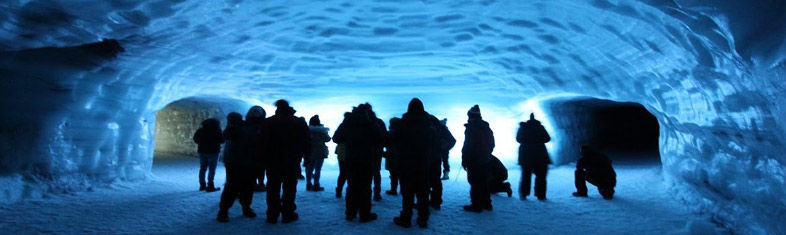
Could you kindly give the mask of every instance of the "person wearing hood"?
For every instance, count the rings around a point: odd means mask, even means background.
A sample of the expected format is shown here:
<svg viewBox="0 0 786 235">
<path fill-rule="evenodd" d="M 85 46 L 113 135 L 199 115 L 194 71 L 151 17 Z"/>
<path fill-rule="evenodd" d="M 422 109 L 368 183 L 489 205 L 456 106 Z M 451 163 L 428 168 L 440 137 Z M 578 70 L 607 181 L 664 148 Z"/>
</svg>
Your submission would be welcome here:
<svg viewBox="0 0 786 235">
<path fill-rule="evenodd" d="M 443 127 L 441 132 L 443 137 L 440 143 L 441 150 L 440 154 L 443 170 L 443 175 L 441 180 L 448 180 L 449 178 L 450 167 L 449 162 L 449 152 L 455 145 L 456 141 L 450 132 L 447 127 L 447 118 L 443 118 L 440 122 Z"/>
<path fill-rule="evenodd" d="M 226 170 L 226 183 L 220 199 L 219 210 L 217 218 L 218 222 L 229 222 L 228 211 L 233 204 L 236 198 L 242 207 L 242 211 L 244 216 L 252 218 L 257 216 L 250 206 L 252 202 L 254 182 L 257 172 L 254 166 L 254 160 L 248 152 L 247 142 L 244 133 L 244 128 L 245 124 L 242 117 L 239 113 L 233 112 L 228 114 L 227 119 L 227 126 L 223 132 L 223 136 L 226 142 L 226 146 L 224 152 L 224 162 Z"/>
<path fill-rule="evenodd" d="M 221 131 L 220 122 L 216 119 L 210 118 L 203 121 L 200 128 L 195 133 L 193 137 L 194 142 L 197 143 L 200 162 L 199 179 L 199 191 L 203 191 L 212 192 L 220 190 L 220 188 L 214 188 L 214 177 L 221 145 L 224 141 Z M 207 173 L 207 183 L 205 179 L 206 171 Z"/>
<path fill-rule="evenodd" d="M 429 120 L 436 129 L 437 131 L 437 137 L 438 145 L 434 156 L 429 159 L 429 201 L 432 208 L 440 211 L 442 202 L 442 193 L 443 189 L 441 180 L 446 179 L 449 171 L 449 166 L 447 163 L 450 149 L 452 149 L 456 142 L 455 138 L 452 135 L 446 125 L 448 119 L 439 120 L 435 117 L 430 115 Z M 445 178 L 440 178 L 443 172 Z"/>
<path fill-rule="evenodd" d="M 489 173 L 489 162 L 495 143 L 493 133 L 486 121 L 482 120 L 480 109 L 478 105 L 474 105 L 468 112 L 468 121 L 465 125 L 465 139 L 462 151 L 462 166 L 467 170 L 467 178 L 471 187 L 470 192 L 471 204 L 464 206 L 464 210 L 472 212 L 481 212 L 484 210 L 492 210 L 491 202 L 488 185 Z"/>
<path fill-rule="evenodd" d="M 325 190 L 320 185 L 319 181 L 321 173 L 321 170 L 324 160 L 328 155 L 328 147 L 324 144 L 332 139 L 327 132 L 330 130 L 322 125 L 318 115 L 314 115 L 309 119 L 310 145 L 310 151 L 307 155 L 304 163 L 306 170 L 307 191 L 321 191 Z"/>
<path fill-rule="evenodd" d="M 254 191 L 259 192 L 263 192 L 266 190 L 265 181 L 265 168 L 263 152 L 263 140 L 262 134 L 264 130 L 266 122 L 266 111 L 260 106 L 253 106 L 248 111 L 245 117 L 246 123 L 243 128 L 243 133 L 247 142 L 246 146 L 248 155 L 250 153 L 253 160 L 256 174 L 255 175 L 255 184 Z"/>
<path fill-rule="evenodd" d="M 333 140 L 338 144 L 345 144 L 345 164 L 347 164 L 348 181 L 347 194 L 345 200 L 346 204 L 345 217 L 347 221 L 354 220 L 359 215 L 359 222 L 363 223 L 372 221 L 377 219 L 377 214 L 371 212 L 371 185 L 376 163 L 375 154 L 377 146 L 382 145 L 384 138 L 383 130 L 371 119 L 367 108 L 354 107 L 348 119 L 341 123 L 335 132 Z"/>
<path fill-rule="evenodd" d="M 389 120 L 389 134 L 386 140 L 386 151 L 384 155 L 385 159 L 385 169 L 389 171 L 390 179 L 390 183 L 391 189 L 386 191 L 386 194 L 391 195 L 398 195 L 399 177 L 400 179 L 399 167 L 396 162 L 400 154 L 397 147 L 394 143 L 392 138 L 395 134 L 401 124 L 401 119 L 397 117 L 394 117 Z"/>
<path fill-rule="evenodd" d="M 341 143 L 336 145 L 335 154 L 336 154 L 339 167 L 339 174 L 337 178 L 337 186 L 335 190 L 336 192 L 336 198 L 341 198 L 345 183 L 348 181 L 348 172 L 347 168 L 348 166 L 346 162 L 346 143 Z M 344 112 L 344 118 L 342 123 L 346 122 L 350 118 L 351 114 L 350 112 Z"/>
<path fill-rule="evenodd" d="M 534 195 L 540 200 L 546 200 L 546 178 L 548 166 L 551 162 L 545 144 L 551 140 L 549 135 L 540 121 L 536 120 L 533 112 L 527 122 L 521 122 L 517 135 L 517 141 L 521 144 L 519 150 L 519 163 L 522 169 L 522 175 L 519 190 L 521 200 L 525 200 L 530 193 L 531 177 L 535 173 L 535 186 Z"/>
<path fill-rule="evenodd" d="M 267 222 L 273 224 L 277 223 L 280 214 L 282 223 L 289 223 L 297 220 L 299 215 L 295 212 L 296 206 L 295 202 L 298 178 L 300 174 L 300 161 L 307 152 L 309 137 L 309 131 L 304 119 L 294 116 L 295 111 L 286 100 L 279 100 L 275 102 L 276 110 L 274 115 L 267 119 L 267 127 L 264 136 L 266 145 L 264 149 L 267 168 L 266 172 L 268 180 L 267 189 Z"/>
<path fill-rule="evenodd" d="M 423 104 L 418 98 L 413 98 L 409 104 L 408 109 L 401 119 L 401 125 L 397 128 L 391 137 L 396 148 L 399 153 L 396 160 L 400 176 L 402 201 L 402 209 L 399 216 L 394 218 L 394 224 L 404 227 L 410 227 L 412 222 L 413 207 L 415 206 L 415 196 L 417 200 L 417 207 L 418 215 L 416 222 L 422 228 L 427 227 L 429 216 L 429 175 L 430 163 L 438 156 L 439 140 L 438 126 L 434 123 L 435 118 L 425 111 Z"/>
<path fill-rule="evenodd" d="M 381 162 L 383 157 L 384 149 L 384 141 L 383 141 L 374 146 L 374 151 L 373 156 L 375 161 L 374 165 L 374 169 L 372 181 L 374 186 L 373 191 L 374 194 L 373 199 L 374 201 L 378 201 L 382 200 L 381 193 Z M 383 140 L 387 139 L 388 133 L 384 121 L 378 118 L 369 103 L 365 103 L 358 106 L 360 108 L 366 109 L 368 113 L 370 121 L 376 125 L 378 129 L 382 131 L 383 136 Z"/>
<path fill-rule="evenodd" d="M 582 157 L 578 160 L 575 173 L 575 184 L 577 191 L 573 193 L 573 196 L 580 197 L 588 197 L 586 182 L 588 182 L 596 186 L 604 199 L 611 200 L 614 194 L 614 188 L 616 185 L 616 173 L 613 168 L 610 160 L 607 156 L 588 146 L 585 145 L 581 147 L 581 153 Z"/>
</svg>

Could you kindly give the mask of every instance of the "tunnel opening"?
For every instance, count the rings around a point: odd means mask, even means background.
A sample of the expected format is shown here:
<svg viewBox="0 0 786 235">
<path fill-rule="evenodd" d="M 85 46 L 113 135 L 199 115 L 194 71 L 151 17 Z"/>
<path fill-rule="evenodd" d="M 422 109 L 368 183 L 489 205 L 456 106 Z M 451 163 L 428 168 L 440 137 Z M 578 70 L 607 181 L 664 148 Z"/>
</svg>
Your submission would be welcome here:
<svg viewBox="0 0 786 235">
<path fill-rule="evenodd" d="M 243 113 L 249 106 L 245 102 L 229 98 L 206 96 L 197 96 L 180 99 L 170 103 L 160 110 L 156 112 L 156 117 L 153 158 L 153 165 L 157 162 L 191 157 L 194 158 L 198 157 L 197 146 L 193 140 L 194 133 L 199 129 L 202 122 L 209 118 L 214 118 L 218 120 L 222 129 L 226 126 L 226 116 L 231 112 Z"/>
<path fill-rule="evenodd" d="M 659 140 L 660 128 L 657 118 L 641 104 L 633 102 L 620 102 L 590 97 L 579 96 L 553 99 L 546 101 L 544 105 L 548 111 L 559 137 L 557 143 L 559 151 L 552 159 L 558 164 L 564 164 L 576 161 L 580 156 L 580 147 L 586 144 L 606 154 L 617 164 L 660 164 Z"/>
</svg>

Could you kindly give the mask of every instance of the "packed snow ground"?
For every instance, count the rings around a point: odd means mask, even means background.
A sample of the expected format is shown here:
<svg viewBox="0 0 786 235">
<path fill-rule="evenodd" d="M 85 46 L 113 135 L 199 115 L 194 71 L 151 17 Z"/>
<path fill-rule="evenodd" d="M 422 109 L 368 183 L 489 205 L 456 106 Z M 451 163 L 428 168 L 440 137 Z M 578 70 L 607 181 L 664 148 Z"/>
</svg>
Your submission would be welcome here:
<svg viewBox="0 0 786 235">
<path fill-rule="evenodd" d="M 441 211 L 432 211 L 428 229 L 396 227 L 391 219 L 399 213 L 402 197 L 383 195 L 383 201 L 373 203 L 373 211 L 379 214 L 379 220 L 365 224 L 344 221 L 344 200 L 333 197 L 337 170 L 329 166 L 324 169 L 322 182 L 326 192 L 306 192 L 303 180 L 299 181 L 297 199 L 300 220 L 290 224 L 268 224 L 264 222 L 265 193 L 255 193 L 253 207 L 260 216 L 253 219 L 243 217 L 237 203 L 230 211 L 230 223 L 215 222 L 220 192 L 208 193 L 197 191 L 198 159 L 179 157 L 156 161 L 153 169 L 154 179 L 144 182 L 115 184 L 108 188 L 97 188 L 93 191 L 26 201 L 0 207 L 0 234 L 58 233 L 72 234 L 76 233 L 193 234 L 212 233 L 216 234 L 259 233 L 284 234 L 377 234 L 381 233 L 402 234 L 408 233 L 471 234 L 646 234 L 724 233 L 722 229 L 715 227 L 706 216 L 694 215 L 682 204 L 671 197 L 662 181 L 660 166 L 656 164 L 617 165 L 618 179 L 617 195 L 613 201 L 602 200 L 595 188 L 590 187 L 590 198 L 575 198 L 570 195 L 573 190 L 573 168 L 566 166 L 552 168 L 548 177 L 548 200 L 543 202 L 531 199 L 521 202 L 516 193 L 510 198 L 502 194 L 492 196 L 494 211 L 477 214 L 463 211 L 461 207 L 469 202 L 469 188 L 464 172 L 453 171 L 450 180 L 444 182 L 444 203 Z M 517 166 L 508 166 L 511 184 L 518 185 L 520 173 Z M 216 181 L 220 186 L 224 179 L 224 167 L 219 165 Z M 383 170 L 383 190 L 389 189 L 387 172 Z"/>
</svg>

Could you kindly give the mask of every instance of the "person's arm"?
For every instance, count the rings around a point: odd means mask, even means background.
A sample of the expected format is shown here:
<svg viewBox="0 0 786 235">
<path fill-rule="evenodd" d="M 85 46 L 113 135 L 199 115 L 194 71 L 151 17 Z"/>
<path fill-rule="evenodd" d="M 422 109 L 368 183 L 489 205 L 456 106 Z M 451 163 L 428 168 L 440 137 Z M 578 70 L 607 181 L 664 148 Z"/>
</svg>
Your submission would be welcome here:
<svg viewBox="0 0 786 235">
<path fill-rule="evenodd" d="M 194 134 L 192 140 L 193 138 L 194 143 L 198 144 L 202 141 L 200 141 L 201 137 L 201 129 L 198 129 Z"/>
<path fill-rule="evenodd" d="M 524 133 L 525 127 L 524 129 L 524 124 L 525 123 L 521 122 L 519 124 L 519 130 L 518 128 L 516 139 L 518 143 L 524 143 Z"/>
</svg>

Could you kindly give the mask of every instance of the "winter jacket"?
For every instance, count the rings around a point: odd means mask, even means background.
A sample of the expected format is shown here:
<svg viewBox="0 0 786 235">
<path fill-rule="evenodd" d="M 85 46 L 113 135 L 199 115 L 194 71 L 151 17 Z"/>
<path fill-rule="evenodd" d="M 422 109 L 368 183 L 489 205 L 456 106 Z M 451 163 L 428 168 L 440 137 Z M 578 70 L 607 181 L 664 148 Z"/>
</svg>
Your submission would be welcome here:
<svg viewBox="0 0 786 235">
<path fill-rule="evenodd" d="M 331 138 L 328 133 L 329 129 L 321 125 L 313 125 L 308 127 L 310 134 L 310 152 L 307 156 L 306 161 L 312 161 L 316 160 L 320 158 L 327 158 L 328 154 L 328 149 L 325 143 L 331 140 Z"/>
<path fill-rule="evenodd" d="M 397 163 L 397 159 L 400 158 L 400 152 L 395 142 L 394 135 L 396 137 L 397 131 L 401 124 L 401 118 L 393 118 L 390 122 L 389 130 L 388 135 L 385 141 L 385 145 L 386 151 L 384 155 L 385 159 L 385 169 L 389 171 L 397 171 L 398 169 Z"/>
<path fill-rule="evenodd" d="M 437 128 L 438 136 L 439 143 L 438 141 L 439 147 L 437 155 L 437 160 L 432 158 L 430 163 L 438 163 L 442 161 L 442 156 L 447 155 L 450 150 L 455 146 L 456 140 L 450 132 L 448 128 L 440 122 L 436 118 L 432 116 L 432 121 L 438 121 L 434 124 Z"/>
<path fill-rule="evenodd" d="M 309 131 L 304 119 L 296 117 L 291 114 L 278 113 L 268 118 L 265 130 L 263 134 L 266 144 L 264 148 L 264 158 L 270 169 L 290 169 L 287 167 L 294 167 L 300 165 L 300 160 L 308 151 Z"/>
<path fill-rule="evenodd" d="M 426 112 L 412 113 L 408 113 L 404 114 L 401 120 L 401 125 L 395 132 L 395 136 L 392 137 L 398 153 L 396 157 L 396 163 L 400 168 L 400 170 L 425 171 L 431 162 L 436 158 L 438 159 L 439 139 L 438 127 L 439 121 L 434 117 Z"/>
<path fill-rule="evenodd" d="M 529 120 L 526 122 L 521 122 L 517 135 L 517 142 L 521 143 L 519 150 L 519 165 L 529 165 L 533 166 L 542 165 L 547 165 L 551 163 L 545 144 L 551 140 L 550 136 L 538 120 Z"/>
<path fill-rule="evenodd" d="M 613 168 L 610 159 L 605 155 L 601 153 L 594 150 L 586 150 L 582 153 L 582 157 L 578 160 L 576 169 L 579 171 L 584 171 L 586 178 L 590 179 L 594 179 L 599 181 L 612 180 L 616 180 L 616 173 Z"/>
<path fill-rule="evenodd" d="M 233 165 L 250 165 L 254 162 L 251 155 L 248 152 L 247 143 L 245 137 L 243 127 L 246 125 L 242 125 L 238 126 L 229 126 L 224 130 L 223 135 L 226 142 L 223 159 L 226 164 Z"/>
<path fill-rule="evenodd" d="M 466 167 L 475 166 L 479 166 L 488 163 L 494 148 L 495 144 L 493 133 L 486 121 L 479 119 L 470 119 L 466 125 L 465 123 L 465 139 L 462 151 L 462 166 Z"/>
<path fill-rule="evenodd" d="M 338 144 L 345 144 L 345 161 L 350 164 L 355 165 L 361 165 L 371 167 L 375 161 L 377 148 L 383 144 L 384 139 L 384 134 L 380 127 L 369 119 L 365 113 L 353 112 L 348 119 L 341 123 L 334 134 L 333 141 Z"/>
<path fill-rule="evenodd" d="M 209 130 L 205 128 L 199 128 L 195 133 L 193 137 L 194 142 L 198 145 L 198 153 L 211 154 L 215 154 L 220 152 L 220 145 L 225 142 L 220 129 L 214 130 Z"/>
<path fill-rule="evenodd" d="M 262 135 L 265 130 L 266 126 L 266 122 L 263 120 L 258 120 L 260 121 L 248 122 L 243 126 L 242 131 L 244 141 L 245 153 L 249 154 L 249 158 L 253 160 L 254 164 L 259 165 L 264 163 L 264 152 L 263 152 L 265 141 Z"/>
<path fill-rule="evenodd" d="M 489 171 L 491 174 L 490 182 L 503 182 L 508 179 L 508 174 L 507 169 L 501 161 L 496 157 L 493 156 L 490 158 Z"/>
</svg>

